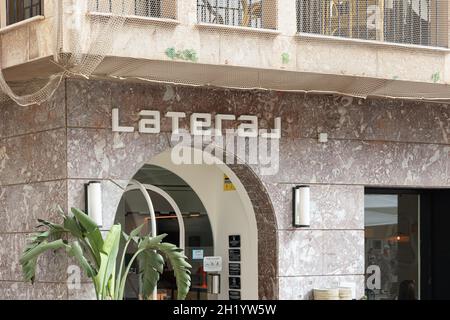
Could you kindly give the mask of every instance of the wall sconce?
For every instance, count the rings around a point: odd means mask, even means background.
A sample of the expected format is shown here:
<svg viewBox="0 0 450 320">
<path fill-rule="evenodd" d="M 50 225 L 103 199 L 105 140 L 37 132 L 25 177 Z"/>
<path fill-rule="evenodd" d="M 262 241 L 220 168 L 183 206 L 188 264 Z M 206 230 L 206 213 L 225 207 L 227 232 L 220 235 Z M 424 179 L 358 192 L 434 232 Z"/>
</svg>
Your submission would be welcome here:
<svg viewBox="0 0 450 320">
<path fill-rule="evenodd" d="M 92 220 L 96 222 L 99 227 L 103 227 L 102 210 L 102 191 L 101 182 L 97 182 L 89 182 L 86 186 L 86 203 L 87 213 Z"/>
<path fill-rule="evenodd" d="M 294 227 L 299 228 L 305 228 L 310 227 L 310 186 L 297 186 L 293 188 L 293 223 Z"/>
</svg>

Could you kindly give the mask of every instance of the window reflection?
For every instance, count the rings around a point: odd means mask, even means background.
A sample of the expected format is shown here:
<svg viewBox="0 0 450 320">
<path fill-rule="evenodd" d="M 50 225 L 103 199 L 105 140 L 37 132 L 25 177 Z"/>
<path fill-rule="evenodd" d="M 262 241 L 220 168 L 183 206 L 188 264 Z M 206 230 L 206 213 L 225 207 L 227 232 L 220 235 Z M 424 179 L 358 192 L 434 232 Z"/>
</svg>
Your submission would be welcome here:
<svg viewBox="0 0 450 320">
<path fill-rule="evenodd" d="M 42 14 L 42 7 L 41 0 L 6 0 L 7 21 L 7 25 L 13 24 L 32 17 L 37 16 Z"/>
<path fill-rule="evenodd" d="M 415 194 L 366 194 L 365 199 L 365 261 L 367 274 L 366 279 L 366 294 L 368 298 L 375 300 L 414 299 L 419 298 L 419 195 Z"/>
</svg>

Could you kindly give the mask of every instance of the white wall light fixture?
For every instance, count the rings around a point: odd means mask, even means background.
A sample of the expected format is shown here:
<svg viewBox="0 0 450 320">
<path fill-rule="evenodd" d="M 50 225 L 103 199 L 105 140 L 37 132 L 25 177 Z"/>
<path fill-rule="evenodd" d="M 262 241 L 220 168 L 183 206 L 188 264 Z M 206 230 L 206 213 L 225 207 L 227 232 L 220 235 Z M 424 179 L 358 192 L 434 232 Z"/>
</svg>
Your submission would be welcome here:
<svg viewBox="0 0 450 320">
<path fill-rule="evenodd" d="M 103 227 L 102 206 L 102 187 L 101 182 L 95 181 L 89 182 L 86 186 L 86 203 L 87 213 L 92 220 L 96 222 L 99 227 Z"/>
<path fill-rule="evenodd" d="M 293 188 L 293 223 L 294 227 L 299 228 L 306 228 L 310 227 L 310 186 L 297 186 Z"/>
</svg>

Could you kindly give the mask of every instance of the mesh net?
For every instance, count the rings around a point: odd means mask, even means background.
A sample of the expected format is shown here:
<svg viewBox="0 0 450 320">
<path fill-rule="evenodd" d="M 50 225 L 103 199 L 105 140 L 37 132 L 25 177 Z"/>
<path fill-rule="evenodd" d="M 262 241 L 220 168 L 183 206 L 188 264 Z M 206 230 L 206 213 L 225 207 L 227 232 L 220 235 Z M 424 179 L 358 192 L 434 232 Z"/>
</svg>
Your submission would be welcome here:
<svg viewBox="0 0 450 320">
<path fill-rule="evenodd" d="M 202 86 L 214 86 L 247 89 L 260 89 L 336 93 L 361 97 L 374 96 L 401 98 L 450 100 L 450 91 L 443 78 L 444 70 L 436 70 L 434 66 L 420 65 L 420 71 L 401 70 L 389 72 L 387 63 L 382 77 L 363 70 L 350 75 L 341 71 L 352 57 L 334 57 L 330 52 L 332 66 L 326 69 L 311 48 L 327 41 L 350 39 L 355 43 L 361 42 L 365 45 L 394 45 L 397 52 L 404 51 L 405 57 L 419 50 L 427 50 L 443 59 L 449 40 L 449 22 L 450 12 L 448 0 L 185 0 L 35 0 L 22 2 L 23 7 L 14 9 L 7 7 L 6 22 L 10 24 L 44 13 L 47 18 L 36 23 L 51 23 L 52 66 L 43 72 L 18 79 L 14 78 L 14 70 L 0 61 L 0 99 L 10 98 L 20 105 L 41 103 L 49 99 L 64 78 L 74 76 L 140 80 Z"/>
<path fill-rule="evenodd" d="M 428 46 L 447 47 L 448 39 L 443 38 L 447 33 L 448 6 L 447 1 L 441 0 L 350 0 L 346 1 L 296 0 L 298 16 L 298 32 L 368 40 L 382 41 L 393 43 L 410 44 Z"/>
</svg>

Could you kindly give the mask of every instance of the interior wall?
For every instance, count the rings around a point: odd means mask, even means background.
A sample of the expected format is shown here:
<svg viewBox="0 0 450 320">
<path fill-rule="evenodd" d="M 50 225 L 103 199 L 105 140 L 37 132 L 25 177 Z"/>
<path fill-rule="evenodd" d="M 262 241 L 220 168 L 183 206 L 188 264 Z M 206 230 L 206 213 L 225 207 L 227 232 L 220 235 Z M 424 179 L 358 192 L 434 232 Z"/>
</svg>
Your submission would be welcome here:
<svg viewBox="0 0 450 320">
<path fill-rule="evenodd" d="M 170 150 L 152 159 L 151 164 L 157 165 L 173 172 L 186 181 L 197 194 L 201 200 L 208 213 L 214 237 L 214 255 L 223 257 L 223 270 L 221 274 L 221 293 L 217 298 L 222 299 L 228 299 L 228 235 L 241 235 L 241 299 L 258 299 L 258 269 L 257 230 L 256 221 L 249 202 L 245 203 L 245 195 L 242 194 L 243 190 L 229 191 L 224 191 L 223 187 L 224 181 L 224 174 L 223 169 L 215 165 L 174 165 L 170 158 Z M 234 183 L 238 184 L 237 178 L 228 173 L 230 178 Z"/>
</svg>

